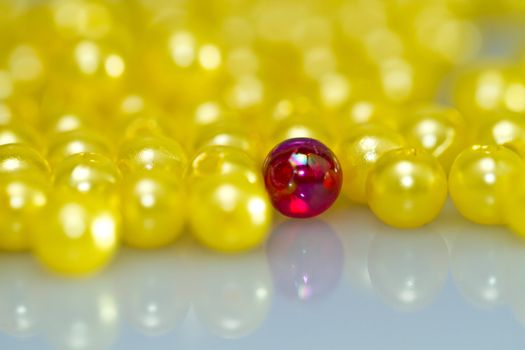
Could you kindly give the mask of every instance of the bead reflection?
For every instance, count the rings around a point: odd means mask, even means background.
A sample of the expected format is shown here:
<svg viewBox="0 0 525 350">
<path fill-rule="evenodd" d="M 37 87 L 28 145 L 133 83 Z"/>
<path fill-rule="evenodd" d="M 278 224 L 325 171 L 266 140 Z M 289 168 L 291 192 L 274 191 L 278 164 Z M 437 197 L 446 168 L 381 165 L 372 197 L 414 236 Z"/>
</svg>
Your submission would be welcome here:
<svg viewBox="0 0 525 350">
<path fill-rule="evenodd" d="M 150 336 L 158 336 L 170 332 L 183 322 L 189 309 L 190 299 L 190 293 L 188 285 L 187 267 L 181 259 L 180 250 L 171 248 L 152 252 L 125 250 L 117 262 L 114 270 L 115 278 L 119 282 L 118 293 L 118 299 L 127 320 L 137 329 L 144 334 Z"/>
<path fill-rule="evenodd" d="M 191 253 L 193 264 L 194 283 L 193 288 L 194 294 L 193 305 L 199 321 L 212 333 L 223 338 L 235 339 L 247 336 L 259 328 L 265 320 L 272 303 L 273 288 L 264 253 L 259 250 L 240 255 L 222 255 L 196 247 Z"/>
<path fill-rule="evenodd" d="M 506 266 L 509 252 L 509 245 L 511 241 L 510 233 L 504 228 L 495 227 L 487 228 L 464 223 L 454 242 L 451 252 L 451 270 L 454 281 L 464 298 L 478 307 L 489 308 L 503 304 L 508 290 Z"/>
<path fill-rule="evenodd" d="M 37 296 L 35 293 L 35 284 L 38 274 L 38 268 L 28 255 L 0 255 L 0 331 L 14 337 L 29 337 L 35 335 L 38 331 L 38 327 L 40 322 L 37 304 Z"/>
<path fill-rule="evenodd" d="M 413 311 L 421 309 L 431 303 L 441 291 L 445 283 L 448 270 L 448 252 L 446 244 L 442 238 L 430 229 L 417 232 L 407 232 L 384 227 L 377 231 L 371 243 L 368 262 L 370 277 L 374 289 L 386 303 L 397 309 L 405 311 Z"/>
<path fill-rule="evenodd" d="M 342 273 L 344 260 L 342 244 L 338 236 L 329 225 L 320 220 L 298 221 L 293 220 L 281 223 L 274 230 L 267 244 L 266 250 L 270 266 L 277 289 L 289 299 L 301 301 L 311 301 L 325 297 L 329 294 L 338 286 Z"/>
</svg>

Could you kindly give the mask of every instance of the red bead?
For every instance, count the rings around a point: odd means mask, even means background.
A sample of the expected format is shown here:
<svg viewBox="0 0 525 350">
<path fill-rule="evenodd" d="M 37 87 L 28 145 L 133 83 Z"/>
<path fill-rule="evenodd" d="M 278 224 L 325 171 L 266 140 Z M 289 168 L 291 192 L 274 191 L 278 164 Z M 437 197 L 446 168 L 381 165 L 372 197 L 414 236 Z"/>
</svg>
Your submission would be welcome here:
<svg viewBox="0 0 525 350">
<path fill-rule="evenodd" d="M 342 172 L 339 162 L 331 150 L 319 141 L 308 138 L 294 138 L 282 142 L 273 149 L 266 158 L 263 168 L 266 188 L 270 196 L 273 206 L 284 215 L 297 218 L 304 218 L 316 216 L 328 209 L 335 201 L 339 195 L 342 183 Z"/>
</svg>

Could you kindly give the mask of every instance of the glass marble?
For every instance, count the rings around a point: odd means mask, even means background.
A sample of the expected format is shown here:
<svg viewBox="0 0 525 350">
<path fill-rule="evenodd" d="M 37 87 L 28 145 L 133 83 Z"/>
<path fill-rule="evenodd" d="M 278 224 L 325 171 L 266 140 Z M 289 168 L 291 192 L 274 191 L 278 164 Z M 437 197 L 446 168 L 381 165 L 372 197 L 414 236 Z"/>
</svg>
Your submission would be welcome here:
<svg viewBox="0 0 525 350">
<path fill-rule="evenodd" d="M 316 216 L 327 210 L 335 201 L 340 193 L 343 177 L 341 167 L 338 160 L 331 150 L 319 141 L 308 138 L 293 138 L 285 141 L 276 146 L 267 156 L 263 168 L 263 173 L 267 190 L 273 205 L 279 212 L 286 216 L 298 218 L 306 218 Z"/>
<path fill-rule="evenodd" d="M 467 219 L 480 224 L 503 224 L 506 199 L 514 185 L 512 180 L 523 173 L 525 165 L 522 159 L 514 152 L 504 146 L 492 145 L 475 145 L 464 150 L 456 159 L 451 168 L 449 176 L 449 187 L 450 195 L 458 211 Z"/>
<path fill-rule="evenodd" d="M 413 228 L 421 226 L 430 222 L 438 216 L 447 198 L 447 183 L 445 173 L 438 161 L 431 155 L 425 151 L 412 148 L 404 148 L 390 151 L 383 155 L 370 173 L 367 180 L 367 194 L 369 207 L 377 217 L 388 225 L 400 228 Z"/>
<path fill-rule="evenodd" d="M 141 138 L 132 139 L 124 143 L 120 149 L 117 158 L 117 163 L 119 167 L 124 174 L 142 170 L 150 171 L 155 170 L 159 170 L 172 173 L 177 177 L 182 178 L 185 173 L 188 161 L 186 154 L 182 147 L 174 140 L 166 137 L 139 137 Z"/>
<path fill-rule="evenodd" d="M 121 209 L 123 217 L 123 241 L 128 245 L 139 248 L 158 248 L 169 244 L 181 235 L 186 220 L 186 198 L 185 189 L 182 181 L 171 174 L 160 172 L 142 171 L 126 175 L 121 185 Z"/>
<path fill-rule="evenodd" d="M 366 124 L 361 126 L 356 126 L 339 147 L 341 164 L 345 175 L 342 189 L 344 194 L 348 196 L 352 201 L 363 204 L 367 203 L 366 188 L 366 181 L 370 171 L 383 154 L 391 150 L 403 147 L 405 145 L 405 141 L 401 134 L 391 129 L 381 125 Z"/>
<path fill-rule="evenodd" d="M 249 250 L 261 244 L 266 238 L 271 227 L 271 219 L 272 213 L 267 194 L 262 183 L 249 183 L 242 174 L 233 173 L 225 175 L 207 177 L 191 184 L 188 211 L 190 225 L 194 236 L 203 244 L 218 251 L 231 252 Z"/>
<path fill-rule="evenodd" d="M 87 196 L 74 191 L 54 191 L 44 210 L 35 218 L 32 227 L 32 239 L 33 251 L 39 261 L 45 266 L 56 273 L 68 275 L 81 275 L 95 272 L 107 265 L 114 255 L 118 247 L 121 224 L 120 214 L 114 206 L 107 203 L 107 199 L 96 196 Z"/>
</svg>

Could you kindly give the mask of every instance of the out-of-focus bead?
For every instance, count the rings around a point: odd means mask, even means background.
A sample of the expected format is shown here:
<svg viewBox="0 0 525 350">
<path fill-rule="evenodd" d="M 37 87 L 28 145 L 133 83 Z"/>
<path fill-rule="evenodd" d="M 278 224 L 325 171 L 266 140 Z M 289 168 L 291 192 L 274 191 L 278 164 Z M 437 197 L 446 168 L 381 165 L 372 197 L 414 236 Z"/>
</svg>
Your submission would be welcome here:
<svg viewBox="0 0 525 350">
<path fill-rule="evenodd" d="M 405 146 L 405 141 L 401 134 L 386 127 L 379 125 L 368 124 L 366 125 L 358 126 L 348 135 L 339 148 L 341 164 L 344 172 L 343 191 L 352 201 L 363 204 L 367 202 L 366 189 L 366 182 L 368 175 L 373 167 L 384 153 L 391 150 Z"/>
<path fill-rule="evenodd" d="M 506 113 L 497 117 L 493 120 L 479 127 L 475 140 L 477 143 L 484 144 L 493 144 L 506 146 L 517 152 L 523 159 L 525 156 L 525 120 L 522 115 L 518 115 L 510 113 Z"/>
<path fill-rule="evenodd" d="M 430 222 L 439 214 L 445 202 L 447 195 L 447 186 L 446 175 L 438 161 L 431 155 L 424 151 L 411 148 L 404 148 L 390 151 L 381 157 L 370 173 L 367 180 L 367 190 L 368 204 L 375 215 L 386 224 L 396 227 L 405 228 L 412 228 L 421 226 Z"/>
<path fill-rule="evenodd" d="M 331 150 L 319 141 L 308 138 L 295 138 L 284 141 L 276 146 L 266 157 L 263 168 L 265 184 L 273 205 L 279 212 L 286 216 L 302 218 L 312 217 L 320 214 L 329 208 L 336 200 L 341 189 L 343 179 L 342 171 L 338 160 Z"/>
<path fill-rule="evenodd" d="M 50 143 L 47 153 L 47 158 L 49 162 L 53 167 L 68 157 L 74 155 L 82 153 L 93 153 L 102 154 L 108 156 L 112 154 L 111 149 L 105 138 L 98 133 L 87 129 L 78 130 L 66 132 L 56 136 Z"/>
<path fill-rule="evenodd" d="M 119 151 L 117 163 L 123 173 L 129 173 L 144 170 L 150 171 L 157 170 L 173 173 L 177 178 L 182 178 L 186 170 L 187 164 L 187 158 L 185 153 L 181 146 L 174 140 L 164 137 L 143 137 L 129 140 L 122 145 Z"/>
<path fill-rule="evenodd" d="M 123 241 L 131 246 L 141 248 L 154 248 L 164 246 L 174 241 L 182 232 L 186 217 L 186 196 L 182 181 L 171 174 L 167 174 L 160 172 L 151 172 L 143 171 L 125 176 L 121 188 L 121 193 L 123 221 Z"/>
<path fill-rule="evenodd" d="M 20 144 L 9 144 L 0 146 L 0 173 L 5 174 L 13 174 L 23 172 L 37 172 L 48 175 L 49 171 L 49 166 L 45 159 L 34 149 L 26 145 Z"/>
<path fill-rule="evenodd" d="M 193 233 L 198 240 L 207 246 L 216 250 L 228 252 L 247 250 L 261 244 L 268 235 L 271 225 L 272 209 L 262 183 L 249 183 L 242 174 L 228 174 L 221 176 L 210 176 L 193 183 L 190 189 L 189 210 L 189 219 Z"/>
<path fill-rule="evenodd" d="M 27 127 L 18 125 L 10 124 L 0 126 L 0 145 L 15 144 L 22 144 L 27 145 L 39 150 L 41 146 L 41 141 L 37 133 L 33 130 Z"/>
<path fill-rule="evenodd" d="M 431 106 L 418 109 L 409 117 L 401 123 L 401 132 L 404 136 L 409 146 L 424 149 L 438 159 L 447 172 L 455 158 L 466 146 L 468 141 L 466 125 L 461 115 L 455 109 L 435 106 Z"/>
<path fill-rule="evenodd" d="M 42 210 L 47 203 L 49 186 L 48 180 L 42 176 L 35 176 L 28 172 L 21 174 L 0 175 L 0 250 L 21 251 L 31 248 L 31 229 L 34 224 L 34 219 Z"/>
<path fill-rule="evenodd" d="M 514 152 L 502 146 L 490 145 L 481 146 L 477 145 L 466 149 L 457 157 L 451 168 L 449 178 L 449 187 L 450 195 L 456 207 L 463 216 L 472 221 L 482 224 L 504 224 L 505 200 L 512 190 L 512 180 L 524 172 L 525 166 L 523 160 Z"/>
<path fill-rule="evenodd" d="M 86 196 L 77 192 L 67 191 L 55 191 L 45 208 L 33 223 L 33 249 L 36 256 L 41 263 L 48 268 L 60 274 L 75 275 L 91 273 L 96 271 L 107 265 L 116 252 L 121 223 L 120 214 L 112 205 L 108 204 L 106 198 L 95 196 Z"/>
<path fill-rule="evenodd" d="M 505 205 L 505 222 L 512 231 L 525 239 L 525 221 L 523 215 L 525 211 L 525 173 L 520 174 L 516 174 L 516 178 L 512 179 L 513 187 L 506 198 Z"/>
</svg>

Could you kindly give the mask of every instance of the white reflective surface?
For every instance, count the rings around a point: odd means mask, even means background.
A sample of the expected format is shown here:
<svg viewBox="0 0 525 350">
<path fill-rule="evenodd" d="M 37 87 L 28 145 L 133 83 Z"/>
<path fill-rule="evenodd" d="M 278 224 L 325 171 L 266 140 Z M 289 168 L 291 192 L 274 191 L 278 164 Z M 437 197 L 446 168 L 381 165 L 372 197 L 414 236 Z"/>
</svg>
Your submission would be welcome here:
<svg viewBox="0 0 525 350">
<path fill-rule="evenodd" d="M 394 230 L 380 223 L 364 208 L 350 207 L 346 203 L 318 220 L 280 220 L 265 247 L 250 253 L 239 255 L 219 255 L 200 248 L 187 237 L 171 248 L 148 252 L 124 249 L 112 266 L 101 274 L 84 279 L 68 280 L 48 275 L 27 255 L 0 255 L 0 349 L 94 349 L 98 350 L 171 349 L 519 349 L 525 348 L 525 242 L 516 238 L 502 228 L 473 225 L 463 220 L 449 205 L 436 222 L 422 229 L 407 231 Z"/>
</svg>

